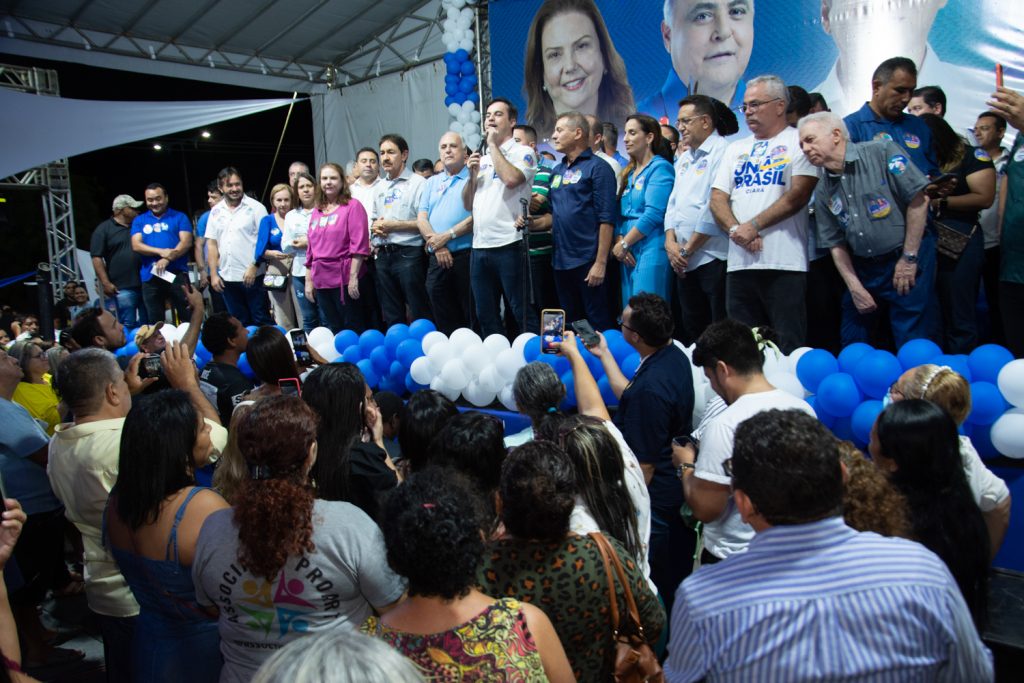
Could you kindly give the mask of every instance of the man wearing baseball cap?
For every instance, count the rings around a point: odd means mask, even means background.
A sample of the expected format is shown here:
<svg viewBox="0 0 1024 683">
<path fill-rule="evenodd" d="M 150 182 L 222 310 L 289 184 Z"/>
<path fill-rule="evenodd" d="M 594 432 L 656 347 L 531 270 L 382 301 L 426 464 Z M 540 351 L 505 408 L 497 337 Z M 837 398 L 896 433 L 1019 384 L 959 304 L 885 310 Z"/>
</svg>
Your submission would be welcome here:
<svg viewBox="0 0 1024 683">
<path fill-rule="evenodd" d="M 127 194 L 120 194 L 113 200 L 111 217 L 96 227 L 91 238 L 90 251 L 94 268 L 105 297 L 116 301 L 117 317 L 122 324 L 129 327 L 135 327 L 142 316 L 142 305 L 139 256 L 132 250 L 130 231 L 133 220 L 138 216 L 144 203 Z"/>
</svg>

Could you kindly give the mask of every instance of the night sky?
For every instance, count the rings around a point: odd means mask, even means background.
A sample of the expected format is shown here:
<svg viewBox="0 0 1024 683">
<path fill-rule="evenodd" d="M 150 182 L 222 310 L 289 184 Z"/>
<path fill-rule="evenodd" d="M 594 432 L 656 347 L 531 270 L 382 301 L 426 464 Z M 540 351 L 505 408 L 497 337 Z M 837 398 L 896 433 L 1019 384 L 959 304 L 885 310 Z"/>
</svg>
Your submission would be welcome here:
<svg viewBox="0 0 1024 683">
<path fill-rule="evenodd" d="M 260 195 L 269 175 L 272 183 L 287 181 L 287 166 L 297 159 L 313 165 L 313 135 L 310 103 L 306 101 L 295 104 L 276 166 L 270 168 L 287 113 L 288 106 L 206 127 L 212 137 L 201 140 L 199 128 L 151 140 L 144 140 L 69 158 L 73 207 L 78 247 L 88 249 L 93 228 L 108 217 L 113 197 L 126 192 L 141 201 L 146 184 L 159 181 L 167 188 L 173 208 L 192 213 L 205 211 L 206 186 L 221 168 L 229 165 L 237 167 L 243 175 L 247 192 Z M 0 63 L 57 70 L 61 97 L 80 99 L 144 101 L 170 101 L 283 98 L 292 94 L 120 71 L 60 62 L 51 62 L 0 53 Z M 6 222 L 0 217 L 0 279 L 34 269 L 36 263 L 47 260 L 40 199 L 37 192 L 4 191 Z M 34 309 L 34 289 L 18 284 L 0 290 L 0 302 Z M 153 143 L 160 142 L 164 150 L 154 151 Z"/>
</svg>

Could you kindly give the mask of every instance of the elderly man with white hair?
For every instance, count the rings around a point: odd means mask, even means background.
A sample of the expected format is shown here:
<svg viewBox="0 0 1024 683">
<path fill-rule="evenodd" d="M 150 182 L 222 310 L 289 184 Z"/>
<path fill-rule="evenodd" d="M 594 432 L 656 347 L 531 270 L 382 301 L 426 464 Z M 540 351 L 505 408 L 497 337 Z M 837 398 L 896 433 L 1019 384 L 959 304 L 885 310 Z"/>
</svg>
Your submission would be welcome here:
<svg viewBox="0 0 1024 683">
<path fill-rule="evenodd" d="M 880 139 L 859 143 L 852 143 L 843 120 L 833 112 L 820 112 L 801 118 L 798 127 L 801 147 L 809 162 L 820 169 L 820 181 L 815 193 L 815 210 L 818 244 L 829 249 L 847 289 L 842 302 L 842 345 L 866 340 L 874 325 L 878 298 L 887 301 L 894 340 L 898 347 L 910 339 L 927 336 L 926 310 L 933 293 L 936 268 L 935 238 L 925 232 L 928 203 L 923 191 L 930 181 L 910 160 L 903 149 L 890 140 Z"/>
</svg>

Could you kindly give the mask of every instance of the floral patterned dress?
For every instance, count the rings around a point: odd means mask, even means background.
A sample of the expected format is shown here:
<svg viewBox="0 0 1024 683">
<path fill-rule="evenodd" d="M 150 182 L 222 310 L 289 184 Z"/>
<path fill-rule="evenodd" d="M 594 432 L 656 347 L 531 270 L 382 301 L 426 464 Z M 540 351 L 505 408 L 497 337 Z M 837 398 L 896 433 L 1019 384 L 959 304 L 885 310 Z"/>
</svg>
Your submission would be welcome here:
<svg viewBox="0 0 1024 683">
<path fill-rule="evenodd" d="M 534 637 L 528 629 L 520 601 L 510 598 L 504 598 L 496 601 L 480 614 L 469 621 L 446 632 L 425 635 L 408 633 L 387 627 L 375 616 L 370 616 L 362 626 L 362 632 L 382 639 L 402 653 L 415 664 L 426 681 L 438 683 L 482 681 L 503 681 L 509 683 L 538 683 L 547 681 Z"/>
</svg>

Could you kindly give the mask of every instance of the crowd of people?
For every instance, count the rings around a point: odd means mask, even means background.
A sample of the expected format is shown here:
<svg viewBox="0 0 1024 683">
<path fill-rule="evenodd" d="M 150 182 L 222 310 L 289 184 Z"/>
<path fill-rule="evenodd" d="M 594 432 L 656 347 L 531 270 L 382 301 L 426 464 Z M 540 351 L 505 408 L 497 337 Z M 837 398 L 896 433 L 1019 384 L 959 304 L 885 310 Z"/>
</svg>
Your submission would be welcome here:
<svg viewBox="0 0 1024 683">
<path fill-rule="evenodd" d="M 680 102 L 675 130 L 639 113 L 622 120 L 626 158 L 614 159 L 617 127 L 577 112 L 550 113 L 553 168 L 511 102 L 498 97 L 486 106 L 484 147 L 473 152 L 454 131 L 440 137 L 438 163 L 408 163 L 408 142 L 394 133 L 359 151 L 350 167 L 325 162 L 315 176 L 300 162 L 270 191 L 271 211 L 247 195 L 238 169 L 226 167 L 208 189 L 210 207 L 194 229 L 158 182 L 145 188 L 144 203 L 122 194 L 93 237 L 92 254 L 107 306 L 91 306 L 76 283 L 66 289 L 57 344 L 40 338 L 38 317 L 18 316 L 0 360 L 0 464 L 5 492 L 0 534 L 2 651 L 9 678 L 83 656 L 48 639 L 36 609 L 47 594 L 85 593 L 111 681 L 517 680 L 606 681 L 628 663 L 615 658 L 618 617 L 635 613 L 634 647 L 657 653 L 668 681 L 781 678 L 990 680 L 994 663 L 983 643 L 989 569 L 1009 525 L 1010 494 L 957 429 L 970 411 L 970 383 L 946 366 L 909 369 L 891 388 L 865 455 L 830 434 L 807 403 L 773 386 L 764 375 L 764 349 L 934 337 L 952 354 L 997 334 L 1021 356 L 1020 275 L 1024 257 L 1024 136 L 1007 153 L 998 145 L 1007 123 L 1024 129 L 1024 96 L 1000 89 L 974 129 L 981 147 L 970 146 L 935 113 L 903 114 L 912 97 L 935 98 L 935 89 L 917 91 L 914 62 L 897 57 L 878 65 L 871 101 L 844 119 L 772 75 L 749 81 L 740 108 L 752 137 L 727 142 L 739 127 L 735 113 L 711 96 L 689 95 Z M 513 398 L 531 427 L 509 436 L 499 416 L 463 408 L 429 388 L 402 399 L 373 391 L 354 364 L 298 357 L 282 328 L 356 330 L 430 317 L 443 332 L 471 326 L 484 335 L 539 331 L 543 307 L 605 331 L 616 327 L 643 361 L 627 378 L 600 331 L 588 343 L 618 403 L 610 410 L 571 330 L 552 345 L 570 366 L 576 409 L 565 411 L 566 386 L 548 363 L 528 363 L 514 377 Z M 1002 263 L 989 299 L 1003 311 L 980 328 L 972 306 L 993 257 Z M 716 396 L 696 411 L 695 372 L 704 372 Z M 186 334 L 169 343 L 160 331 L 168 319 L 189 323 Z M 199 372 L 192 359 L 200 343 L 213 357 Z M 138 354 L 118 357 L 131 327 Z M 999 162 L 1003 163 L 997 212 L 991 214 Z M 989 246 L 984 209 L 1002 247 Z M 238 368 L 244 352 L 255 379 Z"/>
</svg>

